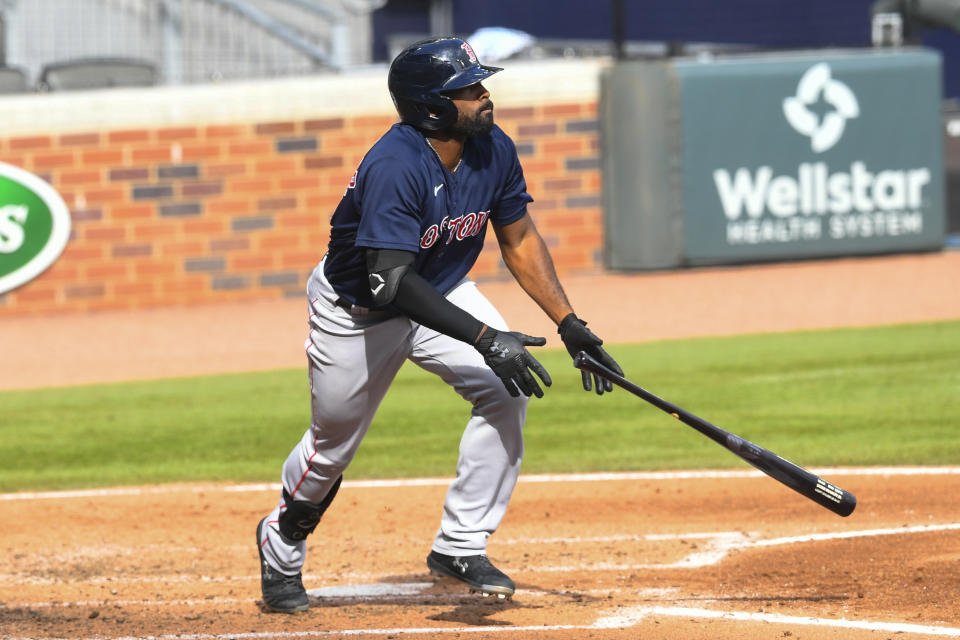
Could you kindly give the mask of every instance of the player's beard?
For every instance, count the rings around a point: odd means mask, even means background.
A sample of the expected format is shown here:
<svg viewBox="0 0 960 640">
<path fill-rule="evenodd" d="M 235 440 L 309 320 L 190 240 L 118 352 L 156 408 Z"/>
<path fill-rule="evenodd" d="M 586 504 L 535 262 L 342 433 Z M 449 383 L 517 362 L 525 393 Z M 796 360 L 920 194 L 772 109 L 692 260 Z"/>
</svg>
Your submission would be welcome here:
<svg viewBox="0 0 960 640">
<path fill-rule="evenodd" d="M 451 127 L 451 134 L 455 137 L 459 137 L 468 138 L 488 135 L 492 130 L 494 124 L 493 105 L 492 101 L 488 100 L 473 116 L 469 116 L 461 111 L 456 122 Z"/>
</svg>

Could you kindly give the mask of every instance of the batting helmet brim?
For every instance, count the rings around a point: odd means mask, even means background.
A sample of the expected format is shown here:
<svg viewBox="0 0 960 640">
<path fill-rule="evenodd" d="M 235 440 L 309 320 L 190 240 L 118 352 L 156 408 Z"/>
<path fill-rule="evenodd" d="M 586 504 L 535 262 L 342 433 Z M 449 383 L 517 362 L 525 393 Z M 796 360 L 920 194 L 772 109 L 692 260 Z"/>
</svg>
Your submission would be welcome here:
<svg viewBox="0 0 960 640">
<path fill-rule="evenodd" d="M 475 65 L 475 66 L 467 68 L 452 77 L 443 84 L 439 91 L 442 92 L 452 91 L 473 85 L 483 81 L 498 72 L 503 70 L 502 68 L 485 65 Z"/>
</svg>

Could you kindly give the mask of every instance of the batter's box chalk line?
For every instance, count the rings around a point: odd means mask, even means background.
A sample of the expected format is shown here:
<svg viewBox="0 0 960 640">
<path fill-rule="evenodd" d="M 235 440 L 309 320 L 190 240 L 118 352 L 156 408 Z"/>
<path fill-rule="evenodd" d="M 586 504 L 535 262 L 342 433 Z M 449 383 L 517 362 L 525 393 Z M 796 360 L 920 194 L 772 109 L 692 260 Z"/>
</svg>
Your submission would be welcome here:
<svg viewBox="0 0 960 640">
<path fill-rule="evenodd" d="M 568 544 L 636 541 L 705 540 L 704 549 L 695 551 L 674 562 L 654 564 L 625 564 L 601 563 L 566 566 L 547 566 L 531 568 L 530 571 L 543 572 L 600 571 L 661 570 L 683 568 L 701 568 L 718 564 L 731 552 L 784 545 L 858 538 L 916 534 L 960 530 L 960 523 L 947 523 L 862 530 L 816 533 L 787 537 L 760 539 L 758 534 L 746 534 L 736 531 L 726 532 L 632 535 L 618 536 L 554 538 L 534 540 L 517 539 L 505 541 L 500 544 Z"/>
<path fill-rule="evenodd" d="M 655 607 L 638 607 L 621 609 L 597 620 L 591 627 L 596 628 L 626 628 L 635 626 L 646 618 L 665 617 L 678 617 L 708 619 L 716 619 L 745 622 L 762 622 L 789 625 L 802 625 L 909 634 L 917 634 L 950 637 L 960 637 L 960 628 L 943 627 L 905 623 L 790 616 L 773 613 L 736 612 L 682 607 Z"/>
</svg>

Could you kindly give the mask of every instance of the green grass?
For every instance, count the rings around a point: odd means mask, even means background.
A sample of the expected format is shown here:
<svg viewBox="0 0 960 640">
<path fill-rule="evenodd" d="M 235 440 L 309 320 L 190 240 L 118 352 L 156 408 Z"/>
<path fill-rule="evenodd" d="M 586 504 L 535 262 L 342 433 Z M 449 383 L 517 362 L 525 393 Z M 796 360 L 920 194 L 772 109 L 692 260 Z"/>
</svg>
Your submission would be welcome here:
<svg viewBox="0 0 960 640">
<path fill-rule="evenodd" d="M 914 464 L 960 464 L 960 321 L 890 327 L 757 335 L 611 346 L 629 379 L 684 408 L 804 466 Z M 0 492 L 185 481 L 278 481 L 281 463 L 309 423 L 306 371 L 294 370 L 0 393 Z M 739 458 L 622 389 L 601 398 L 583 392 L 568 355 L 559 349 L 535 351 L 556 381 L 544 400 L 532 400 L 526 430 L 525 472 L 550 472 L 747 467 Z M 469 405 L 432 376 L 410 365 L 404 366 L 347 475 L 352 478 L 452 475 Z"/>
</svg>

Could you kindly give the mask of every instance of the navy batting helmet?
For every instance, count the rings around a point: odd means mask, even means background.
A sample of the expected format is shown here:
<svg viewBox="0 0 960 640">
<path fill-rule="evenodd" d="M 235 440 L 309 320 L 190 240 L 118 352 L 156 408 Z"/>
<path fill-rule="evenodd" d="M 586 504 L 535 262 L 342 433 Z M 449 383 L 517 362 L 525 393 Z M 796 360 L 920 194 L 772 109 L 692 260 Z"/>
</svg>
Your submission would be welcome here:
<svg viewBox="0 0 960 640">
<path fill-rule="evenodd" d="M 420 41 L 409 46 L 397 55 L 390 66 L 387 86 L 402 121 L 421 129 L 434 131 L 444 129 L 457 120 L 457 108 L 445 92 L 473 85 L 503 69 L 480 64 L 473 50 L 468 43 L 458 38 L 449 37 Z"/>
</svg>

